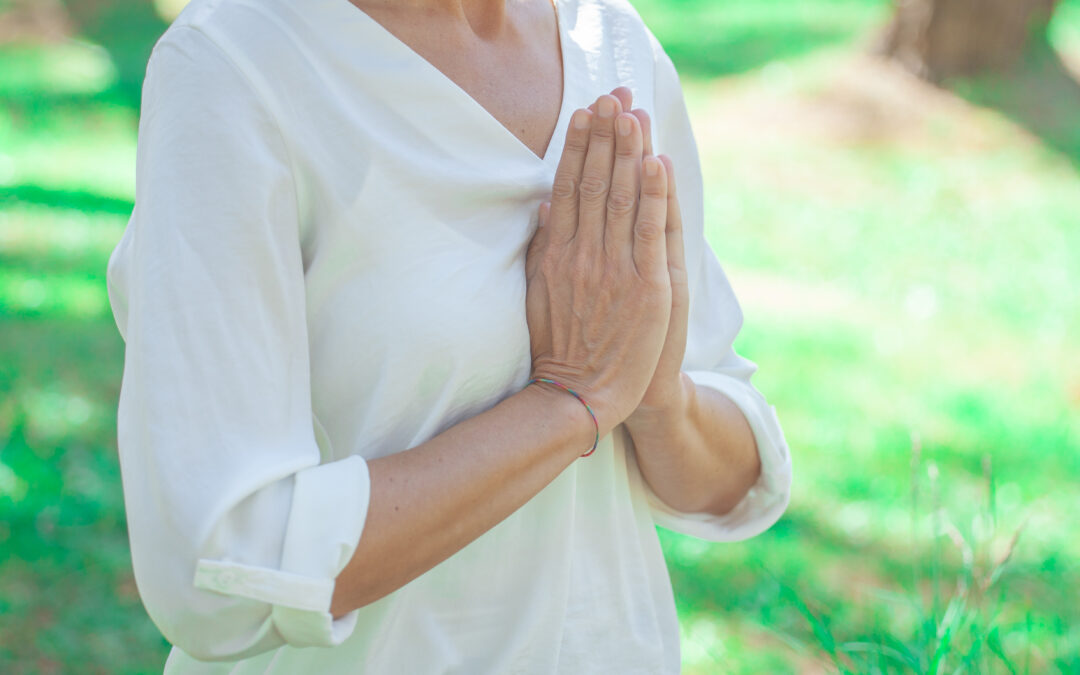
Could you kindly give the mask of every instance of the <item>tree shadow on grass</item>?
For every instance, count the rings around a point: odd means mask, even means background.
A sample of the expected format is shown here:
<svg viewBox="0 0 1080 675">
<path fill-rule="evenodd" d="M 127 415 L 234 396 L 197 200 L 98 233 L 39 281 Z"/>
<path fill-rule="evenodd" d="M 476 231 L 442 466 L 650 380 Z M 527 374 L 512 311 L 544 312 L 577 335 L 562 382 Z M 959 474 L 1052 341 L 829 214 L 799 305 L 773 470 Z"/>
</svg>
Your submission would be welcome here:
<svg viewBox="0 0 1080 675">
<path fill-rule="evenodd" d="M 798 24 L 786 25 L 769 25 L 767 31 L 749 27 L 739 30 L 715 30 L 704 32 L 696 31 L 676 34 L 664 40 L 664 48 L 682 74 L 702 78 L 729 76 L 751 70 L 773 61 L 792 59 L 820 48 L 843 43 L 851 39 L 852 31 L 839 27 L 814 27 Z"/>
<path fill-rule="evenodd" d="M 1046 145 L 1067 157 L 1076 168 L 1080 171 L 1080 83 L 1049 44 L 1043 42 L 1034 45 L 1021 63 L 1009 71 L 971 78 L 952 80 L 945 83 L 946 87 L 970 102 L 980 106 L 995 109 L 1040 138 Z"/>
<path fill-rule="evenodd" d="M 84 213 L 107 214 L 128 216 L 135 206 L 132 200 L 102 195 L 80 190 L 60 190 L 47 188 L 32 184 L 24 184 L 0 188 L 0 210 L 4 207 L 6 202 L 18 202 L 46 206 L 51 208 L 75 210 Z"/>
</svg>

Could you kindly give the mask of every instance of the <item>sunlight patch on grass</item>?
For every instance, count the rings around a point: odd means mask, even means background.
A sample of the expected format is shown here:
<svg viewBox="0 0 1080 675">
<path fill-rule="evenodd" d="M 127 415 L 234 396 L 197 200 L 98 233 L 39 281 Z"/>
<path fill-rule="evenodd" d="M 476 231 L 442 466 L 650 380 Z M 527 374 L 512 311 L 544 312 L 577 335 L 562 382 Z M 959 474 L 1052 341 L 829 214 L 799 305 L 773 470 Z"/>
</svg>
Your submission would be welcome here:
<svg viewBox="0 0 1080 675">
<path fill-rule="evenodd" d="M 777 675 L 797 672 L 791 662 L 798 660 L 792 646 L 778 639 L 777 635 L 763 626 L 749 623 L 735 615 L 727 615 L 723 613 L 700 613 L 689 616 L 681 622 L 682 672 L 686 675 L 715 675 L 719 668 L 738 668 L 746 672 L 768 673 Z"/>
<path fill-rule="evenodd" d="M 1 185 L 13 186 L 29 185 L 53 189 L 81 190 L 100 195 L 130 199 L 134 197 L 134 173 L 135 143 L 130 130 L 122 131 L 123 121 L 100 116 L 87 116 L 80 120 L 72 117 L 51 129 L 39 129 L 13 132 L 15 139 L 4 148 L 0 169 L 6 167 Z M 75 143 L 70 142 L 72 136 L 84 138 Z M 66 126 L 77 127 L 61 129 L 55 127 Z M 123 140 L 118 139 L 123 132 Z"/>
<path fill-rule="evenodd" d="M 0 459 L 0 500 L 6 499 L 15 502 L 21 501 L 27 493 L 28 489 L 28 485 L 26 481 L 21 478 L 6 464 Z"/>
<path fill-rule="evenodd" d="M 110 312 L 106 290 L 99 279 L 55 274 L 45 279 L 14 270 L 0 270 L 0 311 L 12 315 L 46 315 L 79 318 L 94 318 L 107 316 Z"/>
<path fill-rule="evenodd" d="M 18 202 L 5 202 L 0 188 L 0 259 L 13 256 L 26 258 L 37 257 L 41 259 L 63 259 L 92 257 L 97 262 L 110 253 L 122 235 L 127 217 L 118 215 L 102 215 L 74 209 L 58 208 L 55 204 L 29 205 Z M 63 197 L 56 197 L 53 201 L 59 201 Z"/>
<path fill-rule="evenodd" d="M 130 197 L 133 193 L 136 112 L 124 103 L 110 98 L 116 75 L 108 55 L 99 47 L 73 42 L 60 45 L 12 46 L 0 47 L 0 147 L 0 186 L 30 185 L 84 189 L 100 194 Z"/>
<path fill-rule="evenodd" d="M 0 69 L 0 98 L 68 94 L 100 94 L 116 84 L 117 72 L 106 50 L 89 42 L 71 40 L 62 44 L 38 45 L 5 45 L 0 52 L 0 59 L 4 64 L 4 68 Z"/>
<path fill-rule="evenodd" d="M 1050 38 L 1055 48 L 1061 51 L 1080 52 L 1080 0 L 1062 0 L 1058 5 L 1053 19 L 1050 26 Z"/>
<path fill-rule="evenodd" d="M 47 442 L 78 435 L 86 429 L 88 424 L 101 425 L 102 421 L 109 418 L 103 401 L 91 401 L 83 394 L 62 390 L 54 386 L 38 389 L 19 394 L 19 403 L 29 431 L 38 442 Z"/>
</svg>

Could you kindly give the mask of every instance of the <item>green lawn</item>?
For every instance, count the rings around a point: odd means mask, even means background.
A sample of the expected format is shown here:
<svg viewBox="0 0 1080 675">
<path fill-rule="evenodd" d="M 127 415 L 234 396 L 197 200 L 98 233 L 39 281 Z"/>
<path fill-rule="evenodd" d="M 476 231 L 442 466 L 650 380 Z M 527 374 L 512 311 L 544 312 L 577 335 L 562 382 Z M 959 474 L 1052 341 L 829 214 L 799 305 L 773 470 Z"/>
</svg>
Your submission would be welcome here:
<svg viewBox="0 0 1080 675">
<path fill-rule="evenodd" d="M 1080 499 L 1080 249 L 1080 143 L 1080 106 L 1051 86 L 1047 105 L 1069 124 L 1048 125 L 1030 111 L 1047 88 L 1025 88 L 1038 77 L 952 83 L 962 98 L 918 86 L 855 56 L 889 8 L 880 0 L 639 0 L 636 4 L 683 72 L 706 173 L 708 234 L 742 299 L 747 320 L 737 347 L 762 367 L 755 381 L 777 406 L 794 455 L 795 485 L 790 511 L 771 531 L 748 542 L 715 546 L 662 532 L 678 596 L 687 673 L 816 672 L 836 658 L 854 672 L 871 672 L 865 658 L 897 664 L 881 672 L 930 672 L 936 653 L 954 671 L 966 656 L 972 672 L 1080 672 L 1080 546 L 1068 528 Z M 159 672 L 167 647 L 141 609 L 130 572 L 113 429 L 123 354 L 105 296 L 104 266 L 132 208 L 137 107 L 130 75 L 159 25 L 142 17 L 120 47 L 108 43 L 109 24 L 88 31 L 110 49 L 83 40 L 49 45 L 0 45 L 0 673 Z M 1080 54 L 1080 2 L 1064 4 L 1051 34 L 1058 49 Z M 1009 561 L 987 590 L 979 585 L 1024 524 Z"/>
</svg>

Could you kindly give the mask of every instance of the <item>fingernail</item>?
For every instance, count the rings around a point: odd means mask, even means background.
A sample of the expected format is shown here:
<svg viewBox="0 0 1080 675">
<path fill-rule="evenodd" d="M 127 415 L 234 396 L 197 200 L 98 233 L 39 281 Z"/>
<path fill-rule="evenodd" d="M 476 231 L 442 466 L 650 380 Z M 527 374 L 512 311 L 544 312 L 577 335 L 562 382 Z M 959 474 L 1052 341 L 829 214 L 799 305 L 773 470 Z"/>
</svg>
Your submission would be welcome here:
<svg viewBox="0 0 1080 675">
<path fill-rule="evenodd" d="M 648 176 L 653 177 L 657 176 L 659 171 L 659 164 L 658 160 L 654 157 L 650 157 L 645 160 L 645 171 Z"/>
<path fill-rule="evenodd" d="M 599 115 L 604 118 L 613 117 L 615 110 L 614 101 L 609 97 L 602 97 L 597 102 L 597 110 Z"/>
<path fill-rule="evenodd" d="M 620 117 L 616 119 L 616 126 L 618 134 L 625 137 L 631 135 L 632 127 L 630 119 L 625 117 Z"/>
<path fill-rule="evenodd" d="M 587 111 L 581 110 L 577 110 L 573 116 L 573 127 L 578 130 L 583 130 L 588 128 L 590 123 Z"/>
</svg>

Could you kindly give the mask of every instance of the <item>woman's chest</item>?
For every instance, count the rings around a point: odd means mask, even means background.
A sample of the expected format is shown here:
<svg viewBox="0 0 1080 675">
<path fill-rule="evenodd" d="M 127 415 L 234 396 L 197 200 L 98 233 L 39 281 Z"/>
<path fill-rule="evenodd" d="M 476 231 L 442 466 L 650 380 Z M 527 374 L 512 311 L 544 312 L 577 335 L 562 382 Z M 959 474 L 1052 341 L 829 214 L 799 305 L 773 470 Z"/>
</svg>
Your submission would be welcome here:
<svg viewBox="0 0 1080 675">
<path fill-rule="evenodd" d="M 536 226 L 535 208 L 550 186 L 550 178 L 541 174 L 532 184 L 502 181 L 496 166 L 486 174 L 470 170 L 455 171 L 434 156 L 407 169 L 376 153 L 375 168 L 365 172 L 350 201 L 331 210 L 328 205 L 305 245 L 305 278 L 313 405 L 333 437 L 359 439 L 374 446 L 348 449 L 370 456 L 415 445 L 450 423 L 497 400 L 515 383 L 527 376 L 530 362 L 530 342 L 525 313 L 524 253 Z"/>
</svg>

